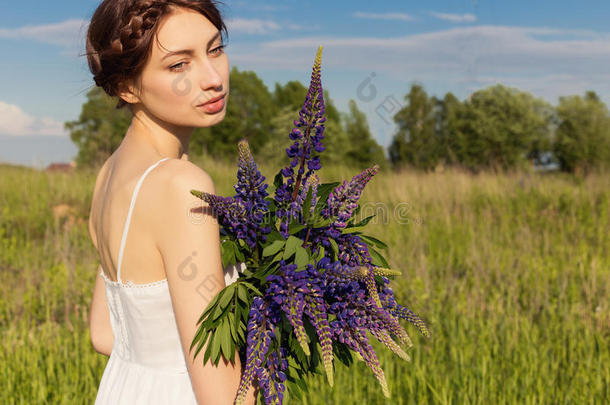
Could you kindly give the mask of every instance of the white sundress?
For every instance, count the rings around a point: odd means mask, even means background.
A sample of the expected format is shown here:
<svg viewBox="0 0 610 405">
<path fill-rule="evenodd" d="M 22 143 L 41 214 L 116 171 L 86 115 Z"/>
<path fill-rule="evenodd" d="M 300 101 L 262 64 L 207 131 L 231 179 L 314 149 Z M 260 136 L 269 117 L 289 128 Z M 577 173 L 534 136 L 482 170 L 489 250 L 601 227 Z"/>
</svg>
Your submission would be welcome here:
<svg viewBox="0 0 610 405">
<path fill-rule="evenodd" d="M 113 347 L 102 376 L 94 405 L 198 405 L 193 391 L 181 343 L 168 287 L 167 279 L 145 284 L 136 284 L 130 281 L 123 283 L 120 277 L 125 242 L 134 204 L 140 187 L 146 175 L 161 162 L 170 158 L 163 158 L 149 167 L 140 178 L 134 190 L 122 236 L 119 252 L 117 274 L 117 281 L 111 281 L 101 270 L 101 274 L 105 281 L 105 288 L 114 340 Z M 236 265 L 225 268 L 224 278 L 227 285 L 238 279 L 238 273 Z M 243 269 L 245 265 L 241 262 L 239 267 Z"/>
</svg>

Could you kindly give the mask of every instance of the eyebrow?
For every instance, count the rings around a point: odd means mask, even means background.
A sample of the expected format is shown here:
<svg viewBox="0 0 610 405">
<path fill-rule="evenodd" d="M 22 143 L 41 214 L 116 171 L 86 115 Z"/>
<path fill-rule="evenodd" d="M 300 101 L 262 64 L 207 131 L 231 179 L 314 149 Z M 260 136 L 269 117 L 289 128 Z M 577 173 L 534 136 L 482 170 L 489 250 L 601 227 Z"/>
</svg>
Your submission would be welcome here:
<svg viewBox="0 0 610 405">
<path fill-rule="evenodd" d="M 172 56 L 179 55 L 187 55 L 191 56 L 194 54 L 194 50 L 190 49 L 182 49 L 184 50 L 179 50 L 170 52 L 163 56 L 161 60 L 163 61 L 168 58 Z M 213 41 L 214 42 L 218 37 L 220 37 L 221 33 L 220 31 L 216 31 L 218 32 L 208 41 L 207 46 L 209 47 Z"/>
</svg>

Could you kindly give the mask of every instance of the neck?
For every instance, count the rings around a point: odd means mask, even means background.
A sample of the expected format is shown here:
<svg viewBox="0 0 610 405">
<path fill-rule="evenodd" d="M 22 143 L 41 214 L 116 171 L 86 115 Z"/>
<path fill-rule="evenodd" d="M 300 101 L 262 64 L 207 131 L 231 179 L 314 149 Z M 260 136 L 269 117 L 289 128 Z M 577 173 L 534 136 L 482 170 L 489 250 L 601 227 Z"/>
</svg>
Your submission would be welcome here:
<svg viewBox="0 0 610 405">
<path fill-rule="evenodd" d="M 146 110 L 138 105 L 132 105 L 133 118 L 127 132 L 125 138 L 132 138 L 139 143 L 145 143 L 151 146 L 159 156 L 185 160 L 188 160 L 188 145 L 194 129 L 193 127 L 188 127 L 178 126 L 162 121 L 148 113 Z"/>
</svg>

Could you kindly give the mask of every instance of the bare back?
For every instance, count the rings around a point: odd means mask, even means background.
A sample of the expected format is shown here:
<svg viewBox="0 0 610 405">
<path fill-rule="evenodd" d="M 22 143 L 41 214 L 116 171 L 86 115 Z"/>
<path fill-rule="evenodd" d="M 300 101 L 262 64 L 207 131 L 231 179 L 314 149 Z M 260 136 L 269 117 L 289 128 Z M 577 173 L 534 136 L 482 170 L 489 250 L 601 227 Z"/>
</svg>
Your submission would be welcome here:
<svg viewBox="0 0 610 405">
<path fill-rule="evenodd" d="M 101 265 L 107 277 L 112 280 L 117 280 L 119 248 L 131 201 L 136 184 L 146 170 L 156 160 L 126 161 L 116 152 L 105 163 L 98 174 L 92 200 L 90 218 L 92 230 L 92 237 L 100 258 Z M 156 245 L 154 230 L 158 228 L 153 225 L 155 212 L 159 212 L 159 207 L 155 205 L 159 200 L 158 196 L 162 191 L 163 176 L 158 167 L 145 177 L 137 194 L 125 241 L 125 249 L 121 267 L 121 278 L 123 282 L 131 281 L 136 284 L 146 284 L 166 278 L 162 257 Z M 159 165 L 167 164 L 167 161 L 161 161 Z"/>
</svg>

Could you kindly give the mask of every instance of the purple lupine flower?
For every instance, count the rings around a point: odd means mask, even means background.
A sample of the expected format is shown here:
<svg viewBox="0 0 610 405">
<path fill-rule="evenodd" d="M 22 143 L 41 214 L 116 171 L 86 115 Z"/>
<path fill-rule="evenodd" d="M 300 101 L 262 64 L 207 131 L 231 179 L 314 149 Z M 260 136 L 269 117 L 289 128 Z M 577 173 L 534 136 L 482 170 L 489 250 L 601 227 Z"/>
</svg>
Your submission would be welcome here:
<svg viewBox="0 0 610 405">
<path fill-rule="evenodd" d="M 271 339 L 274 335 L 273 328 L 273 323 L 271 322 L 268 304 L 259 296 L 255 296 L 249 314 L 247 329 L 248 334 L 247 337 L 246 362 L 245 368 L 238 390 L 236 401 L 238 405 L 242 403 L 252 383 L 254 377 L 261 366 L 264 358 L 268 351 L 271 343 Z"/>
<path fill-rule="evenodd" d="M 323 287 L 320 283 L 324 279 L 318 275 L 318 270 L 310 263 L 305 270 L 296 272 L 297 264 L 287 264 L 281 259 L 279 274 L 267 276 L 269 286 L 266 292 L 266 296 L 271 297 L 271 301 L 280 307 L 295 329 L 295 335 L 306 353 L 309 353 L 309 349 L 304 347 L 308 344 L 303 340 L 306 336 L 302 325 L 302 313 L 307 315 L 315 329 L 321 344 L 323 362 L 329 383 L 332 387 L 334 382 L 332 365 L 333 357 L 331 335 L 327 315 L 327 305 L 323 298 Z M 292 311 L 293 308 L 303 309 L 301 311 Z"/>
<path fill-rule="evenodd" d="M 380 365 L 377 357 L 375 352 L 368 339 L 365 332 L 361 332 L 354 335 L 355 339 L 363 349 L 360 353 L 368 367 L 373 371 L 373 373 L 381 385 L 384 396 L 389 398 L 390 394 L 386 379 L 385 378 L 384 372 Z"/>
<path fill-rule="evenodd" d="M 239 154 L 239 158 L 237 178 L 237 184 L 233 186 L 236 192 L 234 198 L 250 205 L 245 206 L 249 210 L 253 207 L 256 211 L 252 212 L 253 216 L 252 218 L 254 222 L 260 222 L 269 204 L 265 199 L 268 195 L 267 189 L 268 185 L 264 183 L 265 177 L 260 173 L 251 153 L 247 140 L 241 140 L 238 145 Z"/>
<path fill-rule="evenodd" d="M 237 201 L 232 197 L 225 197 L 195 190 L 191 190 L 191 193 L 209 204 L 212 210 L 213 214 L 218 218 L 219 224 L 234 233 L 239 234 L 238 237 L 244 238 L 245 234 L 240 229 L 240 224 L 248 221 L 248 214 L 245 207 L 241 201 Z"/>
<path fill-rule="evenodd" d="M 320 159 L 314 152 L 319 153 L 325 149 L 322 143 L 325 119 L 324 115 L 325 110 L 323 90 L 321 82 L 321 61 L 322 47 L 320 47 L 316 56 L 312 72 L 310 84 L 304 104 L 299 113 L 299 119 L 294 121 L 295 128 L 289 133 L 289 138 L 294 141 L 292 145 L 286 149 L 287 156 L 291 159 L 290 163 L 280 171 L 285 179 L 276 192 L 275 199 L 278 205 L 282 210 L 278 212 L 278 217 L 284 218 L 280 225 L 280 232 L 284 237 L 288 236 L 288 225 L 291 219 L 299 215 L 303 202 L 303 198 L 299 191 L 301 187 L 313 173 L 321 168 Z M 304 171 L 307 165 L 307 172 Z"/>
<path fill-rule="evenodd" d="M 361 265 L 371 264 L 371 258 L 366 243 L 357 235 L 348 233 L 338 235 L 335 240 L 336 240 L 339 250 L 338 258 L 341 262 L 354 267 Z"/>
<path fill-rule="evenodd" d="M 410 357 L 389 335 L 387 330 L 380 331 L 376 329 L 369 330 L 373 336 L 401 358 L 406 361 L 410 361 Z"/>
<path fill-rule="evenodd" d="M 337 228 L 341 228 L 345 227 L 347 221 L 357 207 L 357 203 L 365 186 L 370 180 L 379 170 L 378 164 L 364 170 L 364 171 L 354 176 L 349 183 L 345 181 L 334 189 L 329 196 L 327 202 L 327 207 L 322 211 L 322 215 L 326 218 L 333 216 L 337 218 L 331 227 Z"/>
<path fill-rule="evenodd" d="M 383 371 L 373 348 L 368 341 L 365 328 L 357 327 L 352 326 L 343 321 L 335 320 L 332 324 L 333 339 L 345 344 L 360 355 L 367 365 L 371 369 L 381 385 L 383 392 L 386 397 L 389 397 L 389 392 Z"/>
<path fill-rule="evenodd" d="M 238 145 L 239 151 L 239 159 L 237 179 L 237 184 L 234 186 L 236 193 L 233 200 L 241 202 L 249 216 L 249 220 L 241 224 L 245 235 L 244 239 L 250 248 L 255 248 L 258 238 L 263 242 L 267 241 L 265 234 L 271 231 L 271 227 L 264 227 L 261 225 L 264 216 L 268 211 L 269 201 L 265 200 L 268 195 L 266 188 L 269 186 L 264 182 L 265 178 L 259 171 L 253 158 L 247 140 L 241 140 Z"/>
<path fill-rule="evenodd" d="M 388 278 L 382 277 L 383 280 L 386 285 L 379 294 L 382 304 L 388 308 L 388 312 L 394 316 L 406 320 L 418 328 L 425 337 L 430 337 L 430 333 L 422 319 L 411 310 L 397 303 L 394 297 L 393 290 L 388 286 L 389 282 Z"/>
<path fill-rule="evenodd" d="M 323 300 L 321 291 L 315 291 L 314 294 L 307 295 L 305 298 L 307 303 L 305 307 L 305 312 L 310 319 L 319 337 L 322 353 L 323 364 L 326 372 L 328 382 L 331 387 L 334 385 L 333 368 L 333 352 L 330 327 L 327 316 L 327 312 L 328 307 L 327 303 Z"/>
<path fill-rule="evenodd" d="M 310 209 L 310 214 L 314 212 L 315 207 L 317 200 L 317 188 L 319 184 L 319 178 L 316 173 L 308 177 L 303 187 L 300 192 L 300 200 L 304 202 L 311 187 L 312 195 Z"/>
<path fill-rule="evenodd" d="M 277 351 L 272 351 L 269 356 L 266 363 L 266 367 L 257 368 L 257 376 L 263 395 L 266 404 L 282 404 L 283 400 L 283 396 L 285 389 L 284 383 L 287 378 L 285 372 L 288 366 L 286 359 L 285 361 L 286 350 L 280 347 L 280 356 Z"/>
<path fill-rule="evenodd" d="M 264 183 L 265 178 L 259 171 L 250 151 L 247 141 L 243 140 L 239 144 L 239 160 L 237 178 L 237 183 L 234 187 L 237 193 L 232 197 L 223 197 L 204 192 L 192 190 L 191 193 L 209 203 L 220 224 L 239 239 L 243 240 L 251 249 L 255 248 L 258 241 L 266 242 L 266 234 L 272 230 L 269 226 L 262 226 L 264 216 L 268 211 L 269 201 L 264 200 L 268 195 L 266 189 L 268 185 Z"/>
</svg>

